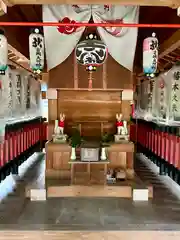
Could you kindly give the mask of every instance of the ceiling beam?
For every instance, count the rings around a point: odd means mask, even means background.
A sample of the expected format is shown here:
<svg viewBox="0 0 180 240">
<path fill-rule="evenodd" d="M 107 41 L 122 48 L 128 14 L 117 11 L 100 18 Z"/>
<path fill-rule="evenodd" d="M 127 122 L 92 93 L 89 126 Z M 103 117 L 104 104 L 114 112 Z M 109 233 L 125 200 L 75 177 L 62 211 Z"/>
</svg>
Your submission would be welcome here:
<svg viewBox="0 0 180 240">
<path fill-rule="evenodd" d="M 9 2 L 9 4 L 15 5 L 24 4 L 32 4 L 36 5 L 43 4 L 104 4 L 104 0 L 5 0 Z M 130 5 L 149 6 L 167 6 L 175 8 L 179 7 L 179 0 L 111 0 L 111 4 Z"/>
<path fill-rule="evenodd" d="M 11 27 L 1 27 L 0 29 L 4 30 L 6 36 L 9 44 L 19 51 L 22 54 L 27 57 L 28 57 L 29 54 L 28 49 L 26 46 L 28 45 L 28 41 L 29 33 L 30 28 L 27 27 L 22 30 L 22 29 L 23 28 L 10 26 Z M 16 6 L 9 8 L 8 14 L 6 14 L 0 17 L 0 22 L 6 21 L 5 22 L 17 21 L 17 22 L 21 20 L 20 16 L 16 10 Z"/>
<path fill-rule="evenodd" d="M 177 30 L 172 36 L 161 44 L 160 49 L 159 56 L 160 60 L 162 58 L 171 52 L 172 52 L 177 48 L 180 46 L 180 30 Z"/>
</svg>

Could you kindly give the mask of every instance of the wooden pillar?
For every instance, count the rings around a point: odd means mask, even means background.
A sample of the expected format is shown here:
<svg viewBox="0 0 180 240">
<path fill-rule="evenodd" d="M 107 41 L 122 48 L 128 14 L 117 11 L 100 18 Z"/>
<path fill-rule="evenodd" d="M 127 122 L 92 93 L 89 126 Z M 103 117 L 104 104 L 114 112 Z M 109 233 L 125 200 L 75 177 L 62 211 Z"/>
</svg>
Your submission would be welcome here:
<svg viewBox="0 0 180 240">
<path fill-rule="evenodd" d="M 42 77 L 41 80 L 46 83 L 48 84 L 49 80 L 49 72 L 44 72 L 46 73 L 42 73 Z"/>
<path fill-rule="evenodd" d="M 56 119 L 58 119 L 57 113 L 58 111 L 57 109 L 58 105 L 57 100 L 58 102 L 57 95 L 57 89 L 53 89 L 49 88 L 47 92 L 48 106 L 48 140 L 52 139 L 52 135 L 54 130 L 54 123 Z"/>
</svg>

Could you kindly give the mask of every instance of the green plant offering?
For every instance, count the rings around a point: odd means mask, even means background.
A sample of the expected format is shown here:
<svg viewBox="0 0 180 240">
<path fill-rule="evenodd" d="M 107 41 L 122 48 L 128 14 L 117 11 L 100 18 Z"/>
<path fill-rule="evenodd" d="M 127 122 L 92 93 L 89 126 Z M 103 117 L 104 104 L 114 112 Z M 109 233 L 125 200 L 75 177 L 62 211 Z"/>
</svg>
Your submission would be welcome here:
<svg viewBox="0 0 180 240">
<path fill-rule="evenodd" d="M 103 142 L 101 143 L 107 143 L 108 142 L 109 136 L 106 132 L 102 137 L 101 141 Z"/>
<path fill-rule="evenodd" d="M 109 145 L 107 144 L 113 141 L 113 136 L 110 134 L 106 133 L 102 136 L 101 141 L 102 145 Z"/>
<path fill-rule="evenodd" d="M 73 133 L 71 139 L 71 147 L 75 148 L 81 144 L 81 136 L 79 130 L 75 128 L 74 130 L 73 128 Z"/>
</svg>

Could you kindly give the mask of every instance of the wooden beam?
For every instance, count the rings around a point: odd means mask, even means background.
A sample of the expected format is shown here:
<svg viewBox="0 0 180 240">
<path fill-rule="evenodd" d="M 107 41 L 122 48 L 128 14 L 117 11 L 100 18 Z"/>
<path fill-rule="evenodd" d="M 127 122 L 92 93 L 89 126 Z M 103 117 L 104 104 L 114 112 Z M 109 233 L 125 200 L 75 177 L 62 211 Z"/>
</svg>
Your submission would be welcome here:
<svg viewBox="0 0 180 240">
<path fill-rule="evenodd" d="M 160 49 L 159 59 L 163 58 L 165 56 L 176 49 L 176 48 L 180 47 L 180 30 L 177 30 L 169 39 L 163 42 L 163 44 L 161 44 Z"/>
<path fill-rule="evenodd" d="M 7 13 L 7 5 L 1 0 L 0 1 L 0 16 L 1 16 Z"/>
<path fill-rule="evenodd" d="M 24 6 L 19 6 L 20 9 L 24 16 L 26 20 L 26 21 L 31 22 L 31 21 L 38 22 L 43 20 L 41 19 L 39 19 L 38 15 L 37 15 L 35 10 L 34 10 L 33 6 L 29 5 L 22 5 Z"/>
<path fill-rule="evenodd" d="M 14 5 L 23 4 L 32 4 L 36 5 L 43 4 L 103 4 L 106 2 L 103 0 L 10 0 L 9 2 Z M 111 4 L 129 5 L 151 6 L 164 6 L 175 7 L 179 7 L 179 0 L 145 0 L 147 1 L 141 0 L 111 0 Z"/>
<path fill-rule="evenodd" d="M 47 72 L 43 73 L 40 75 L 42 76 L 41 80 L 46 83 L 48 83 L 49 79 L 49 73 Z"/>
<path fill-rule="evenodd" d="M 22 29 L 21 27 L 13 27 L 9 26 L 11 27 L 1 27 L 2 30 L 4 30 L 6 36 L 9 44 L 19 51 L 22 54 L 27 57 L 29 56 L 28 45 L 28 41 L 30 28 L 27 27 Z M 22 21 L 21 20 L 20 15 L 16 11 L 18 6 L 14 6 L 14 7 L 8 9 L 8 14 L 4 14 L 4 15 L 0 17 L 0 22 Z M 15 14 L 12 12 L 16 12 Z M 13 15 L 10 14 L 12 13 Z"/>
</svg>

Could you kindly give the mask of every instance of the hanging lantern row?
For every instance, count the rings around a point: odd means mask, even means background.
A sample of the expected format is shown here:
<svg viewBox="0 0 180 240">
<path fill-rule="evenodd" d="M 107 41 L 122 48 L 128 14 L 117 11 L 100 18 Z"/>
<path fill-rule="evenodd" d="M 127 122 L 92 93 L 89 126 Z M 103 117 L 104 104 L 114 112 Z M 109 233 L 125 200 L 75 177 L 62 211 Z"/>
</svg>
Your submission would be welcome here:
<svg viewBox="0 0 180 240">
<path fill-rule="evenodd" d="M 157 70 L 158 56 L 158 40 L 155 33 L 154 34 L 153 32 L 152 37 L 147 37 L 149 38 L 144 39 L 143 44 L 143 70 L 145 75 L 149 77 L 154 77 Z"/>
<path fill-rule="evenodd" d="M 8 66 L 8 47 L 7 38 L 5 36 L 3 31 L 0 31 L 0 75 L 5 75 L 5 72 Z"/>
<path fill-rule="evenodd" d="M 89 34 L 86 39 L 87 40 L 82 41 L 77 45 L 75 50 L 77 62 L 82 65 L 86 66 L 86 71 L 96 71 L 97 67 L 101 65 L 105 62 L 108 55 L 108 51 L 107 47 L 101 40 L 97 40 L 97 36 L 94 34 Z M 36 28 L 33 33 L 30 34 L 29 39 L 29 45 L 30 65 L 31 69 L 37 74 L 41 73 L 44 67 L 44 38 L 40 31 Z M 158 40 L 154 32 L 151 37 L 146 38 L 143 42 L 143 70 L 145 75 L 151 78 L 154 77 L 157 70 L 158 56 Z M 8 65 L 8 46 L 7 39 L 4 34 L 4 33 L 0 31 L 0 75 L 4 75 Z"/>
<path fill-rule="evenodd" d="M 29 36 L 29 48 L 30 62 L 30 66 L 34 73 L 39 74 L 41 73 L 44 67 L 44 38 L 42 34 L 40 33 L 39 29 L 36 28 L 33 33 L 32 32 Z"/>
</svg>

